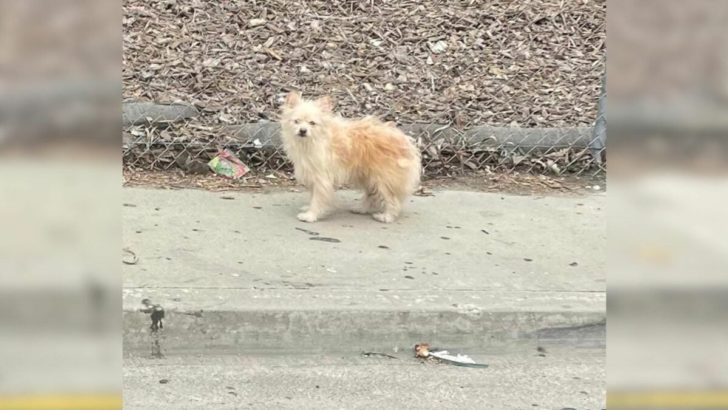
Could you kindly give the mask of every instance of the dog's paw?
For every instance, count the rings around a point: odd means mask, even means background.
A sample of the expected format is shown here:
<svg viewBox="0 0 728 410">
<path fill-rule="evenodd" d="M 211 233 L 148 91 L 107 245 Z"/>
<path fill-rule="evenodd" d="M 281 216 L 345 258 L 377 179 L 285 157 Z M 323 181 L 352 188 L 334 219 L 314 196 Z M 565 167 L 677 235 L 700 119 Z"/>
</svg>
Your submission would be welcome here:
<svg viewBox="0 0 728 410">
<path fill-rule="evenodd" d="M 379 212 L 381 213 L 375 213 L 371 216 L 376 220 L 383 223 L 392 223 L 395 219 L 396 218 L 392 215 L 387 213 Z"/>
<path fill-rule="evenodd" d="M 309 209 L 309 205 L 305 205 L 298 209 L 302 212 L 307 212 Z"/>
<path fill-rule="evenodd" d="M 300 221 L 307 222 L 316 222 L 318 217 L 314 214 L 310 212 L 302 212 L 297 215 L 297 217 Z"/>
</svg>

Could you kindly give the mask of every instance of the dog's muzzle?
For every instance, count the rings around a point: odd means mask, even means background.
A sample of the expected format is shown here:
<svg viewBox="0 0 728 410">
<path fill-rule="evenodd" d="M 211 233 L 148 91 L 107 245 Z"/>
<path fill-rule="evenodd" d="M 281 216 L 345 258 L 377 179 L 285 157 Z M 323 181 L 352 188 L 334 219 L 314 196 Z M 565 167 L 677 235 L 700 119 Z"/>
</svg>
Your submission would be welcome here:
<svg viewBox="0 0 728 410">
<path fill-rule="evenodd" d="M 304 128 L 300 129 L 299 128 L 297 135 L 300 137 L 306 137 L 308 134 L 307 129 L 302 129 Z"/>
</svg>

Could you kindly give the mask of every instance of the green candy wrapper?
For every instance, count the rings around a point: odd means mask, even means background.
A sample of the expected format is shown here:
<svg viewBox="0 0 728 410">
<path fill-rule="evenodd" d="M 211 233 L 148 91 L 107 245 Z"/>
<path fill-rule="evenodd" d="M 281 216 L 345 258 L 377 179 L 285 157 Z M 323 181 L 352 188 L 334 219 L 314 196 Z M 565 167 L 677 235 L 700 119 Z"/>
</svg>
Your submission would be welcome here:
<svg viewBox="0 0 728 410">
<path fill-rule="evenodd" d="M 234 179 L 239 179 L 250 171 L 247 165 L 244 163 L 228 150 L 221 150 L 216 157 L 209 161 L 208 165 L 212 171 L 219 175 L 220 175 Z"/>
</svg>

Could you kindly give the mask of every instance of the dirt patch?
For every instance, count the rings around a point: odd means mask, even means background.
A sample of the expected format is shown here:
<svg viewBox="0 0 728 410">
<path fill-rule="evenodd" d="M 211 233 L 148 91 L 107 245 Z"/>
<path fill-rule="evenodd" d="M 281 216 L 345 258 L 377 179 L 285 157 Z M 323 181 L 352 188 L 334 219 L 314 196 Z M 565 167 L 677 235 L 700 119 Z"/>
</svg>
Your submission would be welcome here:
<svg viewBox="0 0 728 410">
<path fill-rule="evenodd" d="M 511 173 L 499 173 L 489 174 L 481 173 L 473 175 L 444 178 L 425 179 L 422 184 L 423 188 L 417 195 L 426 196 L 439 189 L 446 189 L 485 192 L 496 192 L 520 195 L 582 195 L 606 190 L 605 176 L 569 176 L 549 177 L 551 176 Z M 213 175 L 188 175 L 180 170 L 156 171 L 134 171 L 126 169 L 123 173 L 123 185 L 130 187 L 146 187 L 164 189 L 201 189 L 211 191 L 243 191 L 264 192 L 272 190 L 288 190 L 296 192 L 304 192 L 305 188 L 297 184 L 291 175 L 282 172 L 263 175 L 249 175 L 237 181 Z M 598 185 L 598 190 L 593 188 Z"/>
<path fill-rule="evenodd" d="M 161 1 L 123 0 L 123 97 L 128 100 L 193 103 L 200 109 L 208 124 L 248 123 L 275 117 L 282 92 L 296 87 L 309 95 L 332 94 L 340 112 L 346 116 L 374 115 L 397 123 L 471 124 L 510 125 L 514 123 L 522 127 L 554 127 L 591 126 L 595 118 L 605 50 L 606 28 L 606 1 L 575 1 L 543 0 L 516 2 L 508 0 L 443 2 L 439 0 L 357 2 L 336 0 L 235 2 L 229 1 L 173 0 Z"/>
<path fill-rule="evenodd" d="M 580 195 L 598 192 L 606 190 L 606 180 L 604 175 L 594 176 L 564 176 L 554 177 L 543 175 L 538 175 L 514 173 L 495 173 L 483 175 L 472 175 L 447 178 L 434 178 L 423 182 L 423 185 L 431 189 L 443 189 L 485 192 L 504 193 L 518 195 Z"/>
</svg>

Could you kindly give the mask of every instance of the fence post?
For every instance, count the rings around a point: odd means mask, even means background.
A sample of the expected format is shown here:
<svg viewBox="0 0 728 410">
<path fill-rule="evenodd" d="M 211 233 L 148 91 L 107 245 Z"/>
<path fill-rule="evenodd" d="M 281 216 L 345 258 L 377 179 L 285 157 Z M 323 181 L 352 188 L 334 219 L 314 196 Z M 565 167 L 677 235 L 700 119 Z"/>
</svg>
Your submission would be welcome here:
<svg viewBox="0 0 728 410">
<path fill-rule="evenodd" d="M 592 138 L 589 146 L 591 153 L 597 164 L 602 164 L 602 155 L 606 146 L 606 140 L 607 136 L 606 127 L 607 127 L 606 120 L 606 71 L 602 78 L 598 106 L 598 111 L 596 121 L 593 130 Z"/>
</svg>

